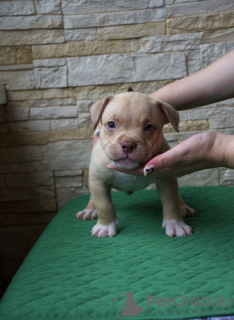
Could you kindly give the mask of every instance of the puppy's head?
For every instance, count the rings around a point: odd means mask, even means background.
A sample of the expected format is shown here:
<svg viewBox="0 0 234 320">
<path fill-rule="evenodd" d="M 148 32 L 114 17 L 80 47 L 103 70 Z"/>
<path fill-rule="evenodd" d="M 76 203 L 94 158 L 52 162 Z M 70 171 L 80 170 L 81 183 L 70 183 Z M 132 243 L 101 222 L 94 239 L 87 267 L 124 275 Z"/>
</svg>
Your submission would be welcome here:
<svg viewBox="0 0 234 320">
<path fill-rule="evenodd" d="M 176 131 L 178 131 L 179 119 L 179 114 L 173 107 L 161 101 L 157 101 L 152 99 L 146 95 L 135 92 L 129 92 L 113 96 L 109 96 L 99 101 L 92 105 L 90 110 L 91 118 L 95 129 L 100 121 L 101 122 L 100 135 L 100 139 L 104 150 L 109 159 L 116 165 L 125 169 L 131 169 L 136 168 L 147 162 L 153 157 L 162 152 L 162 148 L 163 136 L 162 129 L 164 125 L 170 122 Z"/>
</svg>

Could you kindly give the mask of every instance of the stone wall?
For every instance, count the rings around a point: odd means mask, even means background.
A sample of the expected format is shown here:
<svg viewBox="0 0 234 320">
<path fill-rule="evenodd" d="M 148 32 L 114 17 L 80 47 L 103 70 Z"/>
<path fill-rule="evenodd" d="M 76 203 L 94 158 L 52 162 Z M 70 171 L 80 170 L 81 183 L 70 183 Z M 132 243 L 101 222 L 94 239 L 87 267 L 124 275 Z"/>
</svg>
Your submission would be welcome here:
<svg viewBox="0 0 234 320">
<path fill-rule="evenodd" d="M 81 1 L 55 0 L 2 0 L 0 4 L 0 83 L 6 83 L 8 102 L 6 106 L 0 106 L 0 217 L 2 248 L 0 252 L 4 260 L 2 279 L 10 278 L 42 230 L 61 206 L 69 200 L 88 192 L 87 185 L 88 170 L 91 147 L 92 128 L 89 116 L 89 108 L 93 102 L 107 95 L 123 92 L 130 86 L 136 91 L 148 94 L 171 82 L 200 70 L 234 48 L 234 0 L 85 0 Z M 181 112 L 180 133 L 174 133 L 170 126 L 165 127 L 165 134 L 171 146 L 201 131 L 212 130 L 234 134 L 234 99 L 193 110 Z M 180 186 L 195 185 L 234 185 L 233 171 L 221 168 L 198 172 L 180 179 Z"/>
</svg>

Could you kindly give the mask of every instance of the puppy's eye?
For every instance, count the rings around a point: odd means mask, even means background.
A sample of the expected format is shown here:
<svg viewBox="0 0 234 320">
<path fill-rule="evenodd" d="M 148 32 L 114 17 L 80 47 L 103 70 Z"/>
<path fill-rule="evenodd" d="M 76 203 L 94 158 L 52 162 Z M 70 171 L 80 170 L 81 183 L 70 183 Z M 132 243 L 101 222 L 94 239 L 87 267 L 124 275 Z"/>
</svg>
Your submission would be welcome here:
<svg viewBox="0 0 234 320">
<path fill-rule="evenodd" d="M 148 132 L 152 132 L 154 130 L 154 126 L 151 124 L 149 123 L 145 126 L 144 131 Z"/>
<path fill-rule="evenodd" d="M 108 129 L 115 129 L 116 127 L 115 123 L 113 121 L 109 121 L 108 124 Z"/>
</svg>

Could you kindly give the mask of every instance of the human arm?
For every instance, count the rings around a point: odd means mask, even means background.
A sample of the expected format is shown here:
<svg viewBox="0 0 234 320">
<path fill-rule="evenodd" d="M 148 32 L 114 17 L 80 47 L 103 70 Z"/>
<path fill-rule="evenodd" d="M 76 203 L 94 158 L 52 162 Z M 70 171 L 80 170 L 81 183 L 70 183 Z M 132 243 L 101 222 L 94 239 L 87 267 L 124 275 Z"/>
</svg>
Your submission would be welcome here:
<svg viewBox="0 0 234 320">
<path fill-rule="evenodd" d="M 234 97 L 234 50 L 233 50 L 212 64 L 198 72 L 189 76 L 169 84 L 165 86 L 150 95 L 151 98 L 155 99 L 159 99 L 172 105 L 177 111 L 199 107 L 224 100 Z"/>
</svg>

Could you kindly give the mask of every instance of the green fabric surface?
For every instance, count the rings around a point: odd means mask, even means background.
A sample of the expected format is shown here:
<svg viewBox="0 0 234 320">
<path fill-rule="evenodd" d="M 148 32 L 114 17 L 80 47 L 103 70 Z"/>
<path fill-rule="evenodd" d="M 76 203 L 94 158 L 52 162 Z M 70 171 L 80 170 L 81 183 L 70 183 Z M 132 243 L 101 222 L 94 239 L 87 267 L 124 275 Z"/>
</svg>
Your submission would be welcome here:
<svg viewBox="0 0 234 320">
<path fill-rule="evenodd" d="M 181 188 L 180 193 L 185 202 L 197 210 L 197 215 L 184 220 L 194 228 L 193 236 L 168 238 L 161 227 L 162 221 L 162 209 L 159 197 L 155 190 L 147 190 L 136 192 L 132 195 L 119 192 L 112 192 L 114 202 L 120 222 L 117 237 L 98 239 L 90 236 L 90 231 L 95 222 L 78 220 L 73 215 L 84 207 L 88 201 L 88 195 L 73 200 L 64 206 L 48 226 L 27 257 L 8 288 L 0 304 L 0 319 L 90 319 L 114 319 L 118 318 L 141 319 L 184 319 L 234 314 L 234 246 L 233 229 L 234 223 L 233 210 L 234 187 L 197 187 Z M 139 315 L 126 317 L 122 313 L 127 302 L 128 311 L 134 309 L 140 311 Z M 129 309 L 131 295 L 136 302 Z"/>
</svg>

